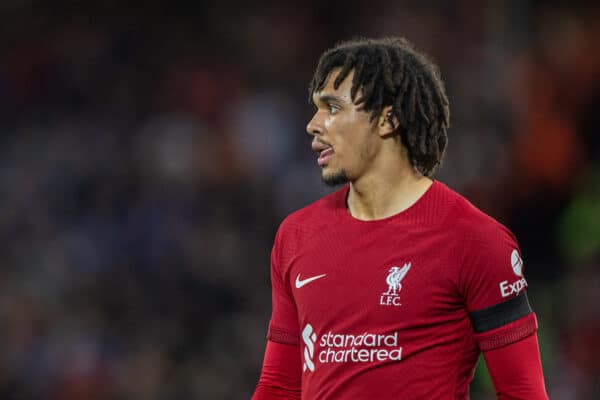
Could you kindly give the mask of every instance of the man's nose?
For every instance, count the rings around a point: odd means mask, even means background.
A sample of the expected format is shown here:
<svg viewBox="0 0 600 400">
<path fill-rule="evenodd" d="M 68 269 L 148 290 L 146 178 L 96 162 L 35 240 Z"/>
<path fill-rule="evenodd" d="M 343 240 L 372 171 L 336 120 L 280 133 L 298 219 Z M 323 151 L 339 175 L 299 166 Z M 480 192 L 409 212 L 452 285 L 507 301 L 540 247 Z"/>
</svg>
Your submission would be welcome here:
<svg viewBox="0 0 600 400">
<path fill-rule="evenodd" d="M 323 132 L 322 125 L 318 119 L 318 113 L 315 113 L 315 114 L 312 118 L 308 123 L 306 127 L 306 131 L 309 135 L 314 136 L 321 135 Z"/>
</svg>

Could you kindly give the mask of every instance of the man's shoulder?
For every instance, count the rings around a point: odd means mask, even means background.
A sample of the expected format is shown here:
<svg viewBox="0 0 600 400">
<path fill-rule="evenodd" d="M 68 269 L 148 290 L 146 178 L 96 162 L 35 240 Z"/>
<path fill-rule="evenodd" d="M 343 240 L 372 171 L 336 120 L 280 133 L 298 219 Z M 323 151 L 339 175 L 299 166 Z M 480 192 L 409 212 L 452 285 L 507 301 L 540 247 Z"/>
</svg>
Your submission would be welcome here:
<svg viewBox="0 0 600 400">
<path fill-rule="evenodd" d="M 451 221 L 452 226 L 465 238 L 485 239 L 500 234 L 508 234 L 513 237 L 511 232 L 500 222 L 480 209 L 472 203 L 465 197 L 459 193 L 445 186 L 448 195 L 455 198 Z"/>
<path fill-rule="evenodd" d="M 327 227 L 335 223 L 337 213 L 343 202 L 347 187 L 345 187 L 318 200 L 288 215 L 281 223 L 278 229 L 275 240 L 275 247 L 287 255 L 293 254 L 308 241 L 314 238 L 316 234 L 324 231 Z"/>
<path fill-rule="evenodd" d="M 343 202 L 348 189 L 346 186 L 319 199 L 308 205 L 289 214 L 282 222 L 280 226 L 280 230 L 292 229 L 306 227 L 315 227 L 332 221 Z"/>
</svg>

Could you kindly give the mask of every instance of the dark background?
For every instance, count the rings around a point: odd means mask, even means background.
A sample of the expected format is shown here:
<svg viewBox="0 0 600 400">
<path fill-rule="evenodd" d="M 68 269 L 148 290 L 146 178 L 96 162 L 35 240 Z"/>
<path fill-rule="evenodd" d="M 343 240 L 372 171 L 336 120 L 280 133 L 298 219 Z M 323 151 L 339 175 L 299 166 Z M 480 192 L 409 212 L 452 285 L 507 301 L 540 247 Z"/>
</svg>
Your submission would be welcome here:
<svg viewBox="0 0 600 400">
<path fill-rule="evenodd" d="M 355 36 L 404 35 L 439 63 L 451 103 L 452 122 L 447 157 L 437 177 L 510 228 L 518 237 L 524 258 L 531 302 L 538 315 L 540 341 L 547 385 L 552 400 L 598 399 L 600 392 L 600 135 L 600 7 L 585 2 L 525 1 L 303 1 L 299 3 L 223 1 L 185 3 L 92 1 L 85 2 L 2 0 L 0 8 L 0 399 L 248 399 L 258 378 L 270 310 L 269 253 L 276 228 L 285 215 L 328 192 L 321 182 L 305 127 L 312 112 L 306 87 L 320 54 L 337 41 Z M 480 367 L 472 386 L 472 399 L 495 399 L 488 376 Z"/>
</svg>

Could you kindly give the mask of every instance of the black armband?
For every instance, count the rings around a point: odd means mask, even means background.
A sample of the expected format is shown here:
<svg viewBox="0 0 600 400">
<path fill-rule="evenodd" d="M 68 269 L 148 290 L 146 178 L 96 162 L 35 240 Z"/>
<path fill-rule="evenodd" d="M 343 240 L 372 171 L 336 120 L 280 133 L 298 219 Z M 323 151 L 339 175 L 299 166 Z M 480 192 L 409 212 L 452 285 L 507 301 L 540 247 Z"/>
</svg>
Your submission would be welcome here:
<svg viewBox="0 0 600 400">
<path fill-rule="evenodd" d="M 480 333 L 498 328 L 525 316 L 532 312 L 527 296 L 525 291 L 515 297 L 501 303 L 470 313 L 470 316 L 475 332 Z"/>
</svg>

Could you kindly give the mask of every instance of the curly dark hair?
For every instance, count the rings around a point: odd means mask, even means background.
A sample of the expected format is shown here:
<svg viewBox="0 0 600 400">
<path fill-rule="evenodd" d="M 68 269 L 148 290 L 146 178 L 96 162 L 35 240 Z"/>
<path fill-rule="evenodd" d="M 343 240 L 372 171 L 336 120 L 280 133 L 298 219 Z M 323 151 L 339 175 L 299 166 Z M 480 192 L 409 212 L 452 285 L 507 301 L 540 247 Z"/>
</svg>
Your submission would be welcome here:
<svg viewBox="0 0 600 400">
<path fill-rule="evenodd" d="M 408 153 L 411 163 L 416 170 L 426 176 L 432 176 L 442 160 L 447 143 L 447 130 L 450 124 L 449 104 L 438 67 L 424 54 L 416 50 L 413 44 L 403 37 L 388 37 L 379 39 L 370 39 L 360 38 L 342 42 L 322 54 L 309 87 L 309 101 L 312 102 L 312 93 L 321 91 L 326 84 L 332 69 L 341 68 L 334 82 L 334 88 L 338 88 L 351 71 L 354 71 L 351 92 L 352 101 L 364 110 L 371 113 L 370 120 L 376 119 L 380 115 L 384 107 L 392 106 L 392 111 L 387 117 Z M 398 120 L 398 126 L 393 122 Z"/>
</svg>

